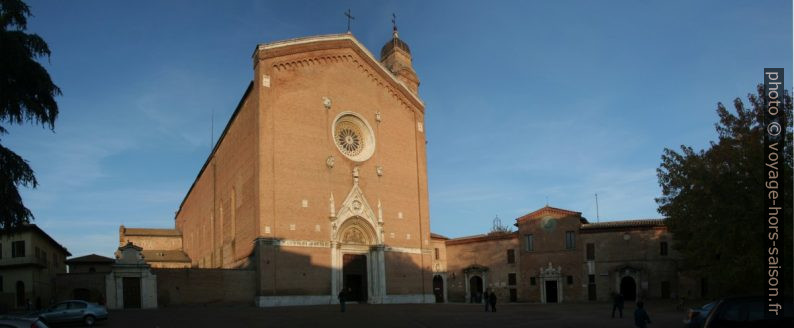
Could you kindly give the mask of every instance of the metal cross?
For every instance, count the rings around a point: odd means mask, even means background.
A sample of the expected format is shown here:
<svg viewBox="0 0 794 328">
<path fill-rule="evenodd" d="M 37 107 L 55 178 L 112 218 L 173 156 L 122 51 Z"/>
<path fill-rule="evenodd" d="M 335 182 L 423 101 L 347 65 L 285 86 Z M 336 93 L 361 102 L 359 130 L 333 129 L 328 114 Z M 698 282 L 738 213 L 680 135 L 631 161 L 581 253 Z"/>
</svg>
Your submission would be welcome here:
<svg viewBox="0 0 794 328">
<path fill-rule="evenodd" d="M 351 20 L 355 19 L 356 18 L 352 16 L 351 13 L 350 9 L 348 9 L 347 12 L 344 13 L 347 18 L 348 23 L 347 26 L 347 31 L 350 32 L 351 30 Z"/>
<path fill-rule="evenodd" d="M 393 12 L 392 16 L 393 16 L 392 20 L 393 26 L 393 30 L 395 31 L 397 30 L 396 21 L 396 16 Z"/>
</svg>

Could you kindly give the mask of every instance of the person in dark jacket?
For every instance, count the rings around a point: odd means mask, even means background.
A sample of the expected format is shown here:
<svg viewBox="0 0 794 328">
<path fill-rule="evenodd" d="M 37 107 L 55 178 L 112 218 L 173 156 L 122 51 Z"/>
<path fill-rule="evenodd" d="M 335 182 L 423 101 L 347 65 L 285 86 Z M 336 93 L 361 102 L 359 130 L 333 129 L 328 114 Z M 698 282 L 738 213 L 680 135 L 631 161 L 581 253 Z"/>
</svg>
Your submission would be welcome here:
<svg viewBox="0 0 794 328">
<path fill-rule="evenodd" d="M 487 289 L 484 294 L 483 297 L 483 302 L 485 305 L 485 312 L 487 312 L 489 311 L 489 307 L 488 298 L 491 292 L 489 289 Z"/>
<path fill-rule="evenodd" d="M 634 316 L 635 326 L 641 328 L 647 328 L 647 324 L 651 323 L 650 319 L 647 313 L 644 308 L 644 302 L 640 301 L 636 303 L 636 308 L 634 312 Z"/>
<path fill-rule="evenodd" d="M 616 317 L 615 316 L 615 310 L 617 309 L 619 312 L 620 318 L 622 318 L 623 311 L 624 305 L 624 299 L 622 293 L 618 293 L 613 295 L 613 301 L 612 318 Z"/>
<path fill-rule="evenodd" d="M 345 304 L 348 292 L 343 289 L 339 292 L 338 297 L 338 299 L 340 304 L 341 310 L 341 312 L 345 312 Z"/>
<path fill-rule="evenodd" d="M 492 292 L 488 294 L 488 296 L 487 303 L 490 304 L 492 312 L 496 312 L 496 308 L 495 307 L 497 302 L 497 298 L 495 292 L 492 291 Z"/>
</svg>

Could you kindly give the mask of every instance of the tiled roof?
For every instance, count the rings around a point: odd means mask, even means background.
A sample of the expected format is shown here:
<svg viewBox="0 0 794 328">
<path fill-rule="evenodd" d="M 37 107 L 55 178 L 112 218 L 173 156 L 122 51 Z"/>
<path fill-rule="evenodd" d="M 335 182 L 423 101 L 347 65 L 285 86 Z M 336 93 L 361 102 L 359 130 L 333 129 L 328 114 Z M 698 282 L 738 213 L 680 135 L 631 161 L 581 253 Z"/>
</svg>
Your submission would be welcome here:
<svg viewBox="0 0 794 328">
<path fill-rule="evenodd" d="M 97 263 L 114 263 L 116 260 L 106 257 L 95 254 L 91 254 L 79 257 L 74 257 L 66 260 L 65 263 L 68 264 Z"/>
<path fill-rule="evenodd" d="M 446 241 L 446 245 L 452 245 L 469 243 L 496 240 L 513 239 L 518 237 L 518 232 L 513 232 L 509 233 L 483 234 L 462 237 L 450 239 Z"/>
<path fill-rule="evenodd" d="M 552 214 L 568 216 L 566 215 L 575 215 L 580 216 L 582 212 L 577 212 L 559 208 L 551 207 L 547 205 L 540 209 L 525 215 L 516 219 L 516 222 L 522 222 L 534 218 L 538 218 L 543 216 Z"/>
<path fill-rule="evenodd" d="M 13 229 L 0 230 L 0 235 L 7 234 L 11 234 L 19 232 L 29 231 L 31 230 L 40 234 L 55 247 L 61 249 L 67 256 L 71 256 L 71 255 L 66 248 L 53 239 L 50 235 L 45 232 L 35 224 L 24 224 Z"/>
<path fill-rule="evenodd" d="M 451 239 L 447 237 L 439 234 L 433 233 L 431 233 L 431 238 L 438 239 L 447 239 L 445 240 Z"/>
<path fill-rule="evenodd" d="M 163 229 L 141 228 L 127 228 L 122 226 L 124 234 L 130 236 L 171 236 L 178 237 L 182 235 L 178 230 L 174 229 Z"/>
<path fill-rule="evenodd" d="M 587 231 L 602 231 L 607 230 L 611 231 L 618 230 L 624 230 L 639 229 L 661 227 L 666 227 L 665 219 L 638 219 L 634 220 L 611 221 L 605 222 L 583 224 L 580 228 L 580 230 Z"/>
<path fill-rule="evenodd" d="M 144 250 L 141 252 L 146 262 L 191 262 L 190 258 L 182 251 L 176 250 Z"/>
</svg>

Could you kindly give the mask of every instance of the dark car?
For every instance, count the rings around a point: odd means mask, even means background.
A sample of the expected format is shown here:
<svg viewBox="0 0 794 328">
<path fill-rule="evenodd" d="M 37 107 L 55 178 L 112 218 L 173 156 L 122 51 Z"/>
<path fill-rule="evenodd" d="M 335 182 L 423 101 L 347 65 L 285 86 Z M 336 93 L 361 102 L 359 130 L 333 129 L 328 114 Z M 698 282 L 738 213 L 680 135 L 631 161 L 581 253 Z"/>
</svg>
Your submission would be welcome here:
<svg viewBox="0 0 794 328">
<path fill-rule="evenodd" d="M 740 327 L 794 327 L 794 307 L 794 302 L 789 298 L 783 305 L 785 312 L 778 317 L 770 319 L 765 317 L 766 309 L 766 298 L 762 296 L 746 296 L 744 297 L 730 297 L 724 298 L 718 301 L 710 312 L 705 321 L 703 328 Z"/>
<path fill-rule="evenodd" d="M 2 316 L 0 319 L 0 327 L 5 328 L 49 328 L 42 321 L 36 318 L 19 317 L 9 316 Z"/>
<path fill-rule="evenodd" d="M 87 326 L 92 326 L 98 321 L 106 320 L 108 316 L 107 310 L 104 306 L 80 300 L 71 300 L 58 303 L 45 310 L 38 313 L 39 320 L 40 319 L 48 324 L 74 322 L 81 322 Z"/>
<path fill-rule="evenodd" d="M 712 302 L 702 306 L 698 308 L 690 308 L 684 321 L 685 328 L 702 328 L 706 318 L 710 312 L 716 304 L 716 302 Z"/>
</svg>

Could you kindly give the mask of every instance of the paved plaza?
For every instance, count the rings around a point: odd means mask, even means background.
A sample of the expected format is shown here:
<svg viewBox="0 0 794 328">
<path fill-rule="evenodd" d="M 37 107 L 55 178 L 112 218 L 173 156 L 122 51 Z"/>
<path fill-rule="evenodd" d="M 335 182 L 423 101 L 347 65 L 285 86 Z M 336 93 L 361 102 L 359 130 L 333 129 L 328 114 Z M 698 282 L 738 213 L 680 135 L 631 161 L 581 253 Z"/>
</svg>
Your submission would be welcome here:
<svg viewBox="0 0 794 328">
<path fill-rule="evenodd" d="M 624 319 L 610 319 L 611 303 L 584 303 L 579 304 L 498 304 L 496 313 L 486 313 L 483 306 L 471 304 L 415 304 L 391 305 L 349 304 L 345 313 L 340 313 L 338 306 L 315 306 L 260 308 L 244 305 L 231 306 L 225 305 L 167 308 L 152 310 L 133 310 L 111 311 L 110 320 L 102 326 L 111 327 L 228 327 L 363 327 L 367 326 L 384 327 L 593 327 L 633 327 L 633 305 L 624 309 Z M 651 327 L 681 327 L 685 311 L 677 311 L 672 303 L 652 304 L 646 306 L 652 321 Z"/>
</svg>

